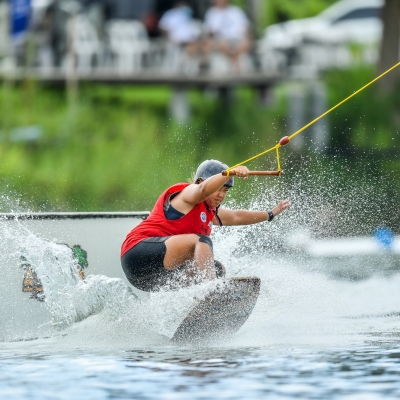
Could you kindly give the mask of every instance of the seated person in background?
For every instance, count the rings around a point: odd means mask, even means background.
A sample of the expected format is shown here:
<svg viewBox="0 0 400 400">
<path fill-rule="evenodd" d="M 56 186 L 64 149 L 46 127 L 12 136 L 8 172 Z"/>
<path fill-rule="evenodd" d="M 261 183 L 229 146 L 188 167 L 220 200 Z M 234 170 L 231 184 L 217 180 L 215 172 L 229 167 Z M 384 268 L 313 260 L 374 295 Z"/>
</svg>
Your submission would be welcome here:
<svg viewBox="0 0 400 400">
<path fill-rule="evenodd" d="M 229 4 L 229 0 L 213 0 L 214 6 L 208 9 L 205 16 L 205 28 L 209 35 L 210 39 L 208 43 L 208 51 L 221 51 L 231 60 L 236 71 L 240 71 L 239 60 L 240 55 L 250 52 L 251 42 L 249 33 L 250 23 L 245 13 L 239 7 Z"/>
<path fill-rule="evenodd" d="M 176 1 L 174 7 L 164 13 L 159 22 L 159 27 L 162 33 L 167 37 L 169 41 L 185 49 L 191 56 L 198 52 L 198 32 L 196 32 L 195 24 L 192 15 L 192 9 L 186 1 Z"/>
</svg>

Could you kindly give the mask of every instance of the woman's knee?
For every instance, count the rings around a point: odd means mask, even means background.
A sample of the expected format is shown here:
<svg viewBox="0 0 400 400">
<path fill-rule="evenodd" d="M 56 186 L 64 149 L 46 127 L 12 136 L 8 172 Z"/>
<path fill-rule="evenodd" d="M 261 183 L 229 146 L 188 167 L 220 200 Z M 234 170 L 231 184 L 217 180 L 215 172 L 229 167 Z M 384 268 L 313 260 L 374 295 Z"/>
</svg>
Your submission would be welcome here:
<svg viewBox="0 0 400 400">
<path fill-rule="evenodd" d="M 199 243 L 203 243 L 207 244 L 212 252 L 213 252 L 213 244 L 209 236 L 201 234 L 196 235 L 199 237 L 198 241 Z"/>
</svg>

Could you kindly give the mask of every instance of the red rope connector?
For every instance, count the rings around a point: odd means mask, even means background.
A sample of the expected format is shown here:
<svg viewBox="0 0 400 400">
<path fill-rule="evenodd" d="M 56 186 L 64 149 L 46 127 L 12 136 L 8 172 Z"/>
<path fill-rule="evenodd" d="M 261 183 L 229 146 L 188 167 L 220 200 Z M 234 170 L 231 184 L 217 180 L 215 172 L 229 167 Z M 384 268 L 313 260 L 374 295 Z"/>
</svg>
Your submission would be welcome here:
<svg viewBox="0 0 400 400">
<path fill-rule="evenodd" d="M 279 143 L 282 147 L 283 146 L 289 143 L 290 142 L 290 138 L 288 136 L 284 136 L 284 137 L 280 139 Z"/>
</svg>

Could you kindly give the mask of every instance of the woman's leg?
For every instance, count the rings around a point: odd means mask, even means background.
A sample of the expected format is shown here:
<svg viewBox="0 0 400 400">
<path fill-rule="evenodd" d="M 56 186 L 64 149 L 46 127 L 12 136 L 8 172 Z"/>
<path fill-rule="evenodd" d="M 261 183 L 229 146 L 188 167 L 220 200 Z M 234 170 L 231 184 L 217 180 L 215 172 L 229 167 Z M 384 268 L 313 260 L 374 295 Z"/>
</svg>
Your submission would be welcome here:
<svg viewBox="0 0 400 400">
<path fill-rule="evenodd" d="M 212 249 L 212 244 L 210 239 L 206 236 L 201 236 L 194 234 L 183 234 L 181 235 L 171 236 L 165 241 L 166 249 L 166 253 L 164 259 L 164 267 L 169 270 L 172 270 L 193 260 L 196 268 L 204 279 L 216 279 L 216 274 Z M 188 273 L 191 274 L 196 273 L 196 271 L 189 271 L 190 264 L 188 264 Z"/>
</svg>

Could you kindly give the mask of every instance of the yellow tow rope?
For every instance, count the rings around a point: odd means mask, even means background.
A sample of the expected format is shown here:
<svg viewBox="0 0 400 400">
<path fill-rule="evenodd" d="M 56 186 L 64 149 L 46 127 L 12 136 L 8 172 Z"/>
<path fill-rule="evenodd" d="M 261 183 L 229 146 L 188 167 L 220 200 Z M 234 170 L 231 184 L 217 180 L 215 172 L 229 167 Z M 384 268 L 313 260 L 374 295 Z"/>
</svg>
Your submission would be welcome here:
<svg viewBox="0 0 400 400">
<path fill-rule="evenodd" d="M 331 112 L 350 99 L 368 87 L 399 66 L 400 66 L 400 62 L 390 68 L 377 77 L 361 88 L 353 93 L 330 109 L 325 112 L 321 115 L 294 133 L 290 136 L 286 136 L 281 139 L 276 145 L 256 155 L 233 166 L 227 169 L 227 176 L 229 176 L 229 172 L 236 167 L 240 166 L 253 160 L 261 156 L 266 154 L 271 151 L 276 150 L 277 164 L 278 168 L 278 172 L 281 173 L 280 161 L 279 154 L 279 148 L 289 143 L 291 139 L 299 134 Z"/>
</svg>

